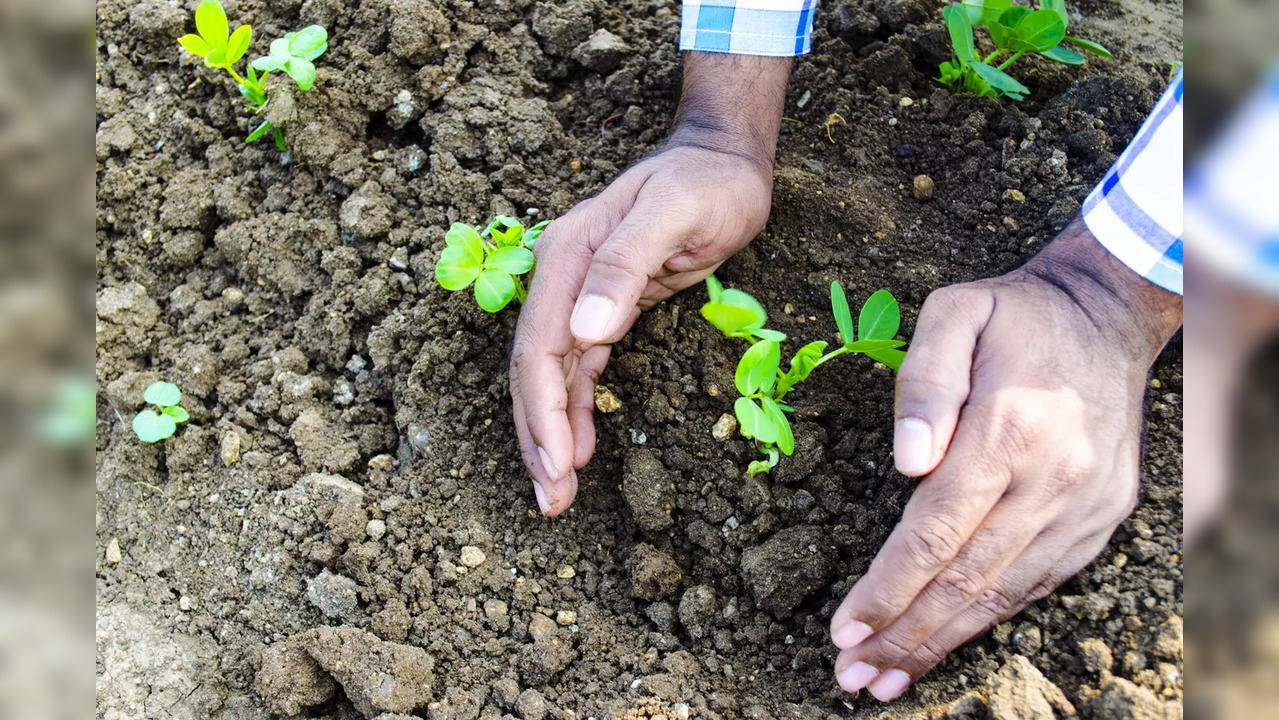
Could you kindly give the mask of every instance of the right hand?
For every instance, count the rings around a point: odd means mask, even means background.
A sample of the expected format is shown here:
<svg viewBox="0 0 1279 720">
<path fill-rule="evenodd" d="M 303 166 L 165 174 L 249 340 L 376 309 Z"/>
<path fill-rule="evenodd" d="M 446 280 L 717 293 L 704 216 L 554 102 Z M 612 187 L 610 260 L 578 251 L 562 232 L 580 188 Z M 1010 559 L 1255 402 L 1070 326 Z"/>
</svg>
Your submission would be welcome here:
<svg viewBox="0 0 1279 720">
<path fill-rule="evenodd" d="M 514 419 L 525 464 L 532 477 L 538 506 L 546 516 L 558 515 L 571 505 L 577 490 L 576 470 L 584 466 L 594 453 L 593 392 L 614 343 L 628 331 L 641 312 L 682 289 L 700 282 L 762 230 L 770 210 L 773 159 L 759 160 L 746 153 L 718 147 L 674 144 L 632 167 L 597 196 L 583 202 L 550 225 L 535 245 L 536 267 L 516 331 L 510 371 Z"/>
</svg>

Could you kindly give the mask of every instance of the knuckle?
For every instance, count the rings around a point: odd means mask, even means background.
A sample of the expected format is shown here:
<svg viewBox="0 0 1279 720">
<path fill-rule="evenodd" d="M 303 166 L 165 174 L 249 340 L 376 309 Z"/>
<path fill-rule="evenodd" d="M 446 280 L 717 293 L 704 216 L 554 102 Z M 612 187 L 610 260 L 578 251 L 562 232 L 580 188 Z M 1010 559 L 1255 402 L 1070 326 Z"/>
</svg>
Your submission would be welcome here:
<svg viewBox="0 0 1279 720">
<path fill-rule="evenodd" d="M 1053 464 L 1047 478 L 1047 484 L 1050 495 L 1057 496 L 1069 493 L 1085 486 L 1095 473 L 1091 463 L 1081 458 L 1086 457 L 1086 453 L 1070 452 L 1066 458 L 1060 460 Z"/>
<path fill-rule="evenodd" d="M 929 570 L 944 566 L 957 556 L 964 540 L 957 523 L 941 515 L 933 515 L 915 523 L 906 530 L 905 541 L 908 556 L 920 569 Z"/>
<path fill-rule="evenodd" d="M 939 664 L 945 657 L 947 653 L 945 649 L 938 646 L 936 642 L 930 639 L 920 644 L 912 656 L 910 663 L 913 670 L 911 676 L 917 678 L 925 672 Z"/>
<path fill-rule="evenodd" d="M 910 640 L 889 629 L 879 635 L 871 664 L 883 669 L 897 665 L 899 661 L 911 655 L 914 649 L 914 643 Z"/>
<path fill-rule="evenodd" d="M 1039 447 L 1045 438 L 1046 430 L 1041 418 L 1042 408 L 1028 403 L 1019 401 L 1008 404 L 999 411 L 996 418 L 998 445 L 1008 459 L 1017 459 L 1026 457 Z"/>
<path fill-rule="evenodd" d="M 982 591 L 985 587 L 984 577 L 973 571 L 951 565 L 941 572 L 929 585 L 927 590 L 942 606 L 950 608 L 962 608 L 972 602 Z"/>
<path fill-rule="evenodd" d="M 1022 606 L 1022 599 L 1013 597 L 1002 588 L 997 586 L 992 586 L 982 591 L 975 601 L 976 605 L 992 618 L 999 621 L 1016 613 Z"/>
</svg>

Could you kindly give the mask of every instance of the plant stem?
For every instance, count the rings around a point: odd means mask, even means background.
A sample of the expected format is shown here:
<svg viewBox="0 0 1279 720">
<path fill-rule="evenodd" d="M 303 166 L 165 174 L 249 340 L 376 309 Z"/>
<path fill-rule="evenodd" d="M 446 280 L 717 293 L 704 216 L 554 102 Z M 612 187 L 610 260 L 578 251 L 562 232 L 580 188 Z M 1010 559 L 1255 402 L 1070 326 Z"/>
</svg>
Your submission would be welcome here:
<svg viewBox="0 0 1279 720">
<path fill-rule="evenodd" d="M 526 299 L 527 293 L 520 277 L 512 276 L 515 286 L 516 297 L 522 306 Z"/>
<path fill-rule="evenodd" d="M 989 64 L 992 60 L 1004 51 L 997 49 L 981 61 L 985 64 Z"/>
<path fill-rule="evenodd" d="M 1010 58 L 997 67 L 1001 71 L 1010 65 L 1024 54 L 1024 51 L 1019 51 Z"/>
<path fill-rule="evenodd" d="M 841 347 L 823 356 L 815 363 L 814 368 L 818 367 L 831 359 L 840 355 L 849 353 L 850 351 L 845 347 Z"/>
</svg>

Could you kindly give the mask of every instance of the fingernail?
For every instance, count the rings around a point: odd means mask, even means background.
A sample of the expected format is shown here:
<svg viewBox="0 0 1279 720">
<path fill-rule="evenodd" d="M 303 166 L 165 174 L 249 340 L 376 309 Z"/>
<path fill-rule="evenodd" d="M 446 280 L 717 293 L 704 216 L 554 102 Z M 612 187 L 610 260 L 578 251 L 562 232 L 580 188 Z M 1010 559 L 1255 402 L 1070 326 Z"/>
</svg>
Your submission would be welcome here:
<svg viewBox="0 0 1279 720">
<path fill-rule="evenodd" d="M 557 480 L 559 476 L 557 469 L 544 449 L 539 446 L 537 449 L 540 467 L 543 479 L 550 481 Z"/>
<path fill-rule="evenodd" d="M 615 309 L 615 303 L 607 297 L 596 295 L 587 295 L 579 300 L 570 322 L 570 328 L 574 336 L 581 340 L 592 342 L 596 342 L 604 340 L 612 322 Z"/>
<path fill-rule="evenodd" d="M 840 672 L 837 679 L 839 684 L 846 692 L 853 693 L 859 691 L 876 678 L 879 672 L 876 668 L 859 660 Z"/>
<path fill-rule="evenodd" d="M 831 636 L 834 644 L 842 650 L 847 650 L 861 643 L 873 633 L 873 629 L 868 625 L 860 621 L 852 620 L 834 631 Z"/>
<path fill-rule="evenodd" d="M 899 472 L 908 476 L 922 475 L 931 469 L 931 458 L 933 450 L 933 442 L 932 429 L 928 423 L 918 418 L 906 418 L 896 421 L 894 435 L 894 454 L 895 464 Z"/>
<path fill-rule="evenodd" d="M 891 669 L 884 672 L 870 684 L 869 691 L 874 697 L 882 702 L 893 700 L 903 693 L 912 680 L 907 673 L 898 669 Z"/>
<path fill-rule="evenodd" d="M 541 511 L 544 514 L 548 513 L 551 507 L 548 497 L 545 492 L 540 483 L 535 480 L 533 481 L 536 500 Z"/>
</svg>

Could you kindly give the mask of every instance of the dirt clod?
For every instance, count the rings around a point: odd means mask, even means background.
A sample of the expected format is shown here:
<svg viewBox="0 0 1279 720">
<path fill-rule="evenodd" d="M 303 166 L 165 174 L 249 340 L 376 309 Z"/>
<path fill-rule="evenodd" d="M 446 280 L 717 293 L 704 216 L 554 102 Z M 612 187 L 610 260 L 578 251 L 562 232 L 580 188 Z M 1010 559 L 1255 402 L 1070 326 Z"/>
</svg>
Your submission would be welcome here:
<svg viewBox="0 0 1279 720">
<path fill-rule="evenodd" d="M 804 598 L 828 582 L 835 573 L 834 552 L 827 534 L 822 528 L 809 525 L 800 525 L 780 531 L 763 544 L 742 552 L 741 571 L 756 602 L 760 607 L 780 618 L 789 616 Z"/>
<path fill-rule="evenodd" d="M 664 599 L 673 595 L 682 579 L 682 570 L 669 555 L 647 544 L 641 544 L 637 547 L 632 563 L 632 596 L 649 601 Z"/>
<path fill-rule="evenodd" d="M 992 679 L 988 701 L 991 720 L 1055 720 L 1059 714 L 1064 717 L 1075 715 L 1075 709 L 1060 689 L 1045 678 L 1041 672 L 1024 656 L 1018 655 L 1010 659 Z"/>
<path fill-rule="evenodd" d="M 659 454 L 653 450 L 643 449 L 629 452 L 625 463 L 622 487 L 624 496 L 638 525 L 646 532 L 657 533 L 669 529 L 674 523 L 670 513 L 674 500 L 674 484 Z"/>
<path fill-rule="evenodd" d="M 327 617 L 351 621 L 357 619 L 360 614 L 357 592 L 358 586 L 355 581 L 347 577 L 331 573 L 326 568 L 317 576 L 307 581 L 307 599 Z"/>
<path fill-rule="evenodd" d="M 913 190 L 915 199 L 921 201 L 927 201 L 932 199 L 935 188 L 935 184 L 932 178 L 927 175 L 917 175 L 913 181 Z"/>
</svg>

